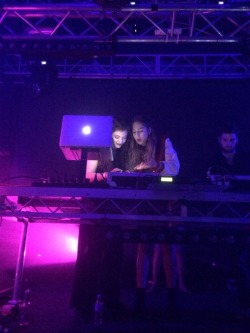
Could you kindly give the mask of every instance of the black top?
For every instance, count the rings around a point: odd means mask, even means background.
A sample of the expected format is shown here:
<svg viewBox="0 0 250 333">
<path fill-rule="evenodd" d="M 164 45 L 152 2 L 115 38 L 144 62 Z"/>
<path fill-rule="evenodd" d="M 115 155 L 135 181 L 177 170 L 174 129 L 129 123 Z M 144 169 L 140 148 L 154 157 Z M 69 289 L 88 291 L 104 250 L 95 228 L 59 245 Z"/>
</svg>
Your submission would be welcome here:
<svg viewBox="0 0 250 333">
<path fill-rule="evenodd" d="M 123 151 L 122 147 L 118 149 L 112 148 L 113 157 L 113 161 L 107 160 L 99 160 L 96 172 L 99 173 L 110 172 L 112 169 L 117 168 L 122 169 L 122 164 L 121 159 L 123 152 Z"/>
<path fill-rule="evenodd" d="M 229 165 L 226 159 L 219 150 L 214 157 L 212 161 L 208 167 L 208 172 L 209 170 L 211 174 L 217 175 L 215 174 L 222 175 L 250 175 L 250 154 L 248 153 L 241 152 L 237 151 L 236 152 L 233 158 L 233 163 Z"/>
</svg>

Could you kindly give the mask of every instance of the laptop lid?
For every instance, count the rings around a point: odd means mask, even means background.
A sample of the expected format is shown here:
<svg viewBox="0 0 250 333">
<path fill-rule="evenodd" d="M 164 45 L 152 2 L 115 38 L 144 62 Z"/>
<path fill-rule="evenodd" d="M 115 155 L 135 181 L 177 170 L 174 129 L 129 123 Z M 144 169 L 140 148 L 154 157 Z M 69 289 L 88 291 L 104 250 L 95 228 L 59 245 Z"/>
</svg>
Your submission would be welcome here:
<svg viewBox="0 0 250 333">
<path fill-rule="evenodd" d="M 101 116 L 79 115 L 63 115 L 59 145 L 67 160 L 79 160 L 81 159 L 83 148 L 87 151 L 92 151 L 109 150 L 112 146 L 112 134 L 113 116 Z"/>
</svg>

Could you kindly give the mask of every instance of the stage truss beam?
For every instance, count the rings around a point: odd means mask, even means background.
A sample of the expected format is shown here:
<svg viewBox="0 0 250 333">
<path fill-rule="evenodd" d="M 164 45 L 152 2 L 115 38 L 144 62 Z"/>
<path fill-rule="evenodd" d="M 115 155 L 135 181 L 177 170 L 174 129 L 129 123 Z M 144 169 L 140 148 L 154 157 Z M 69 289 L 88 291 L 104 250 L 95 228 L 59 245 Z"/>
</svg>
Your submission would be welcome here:
<svg viewBox="0 0 250 333">
<path fill-rule="evenodd" d="M 205 4 L 190 3 L 182 4 L 159 4 L 156 10 L 152 10 L 150 2 L 133 7 L 117 8 L 104 8 L 93 2 L 85 2 L 51 4 L 4 5 L 0 15 L 0 52 L 2 67 L 2 77 L 10 76 L 20 83 L 32 75 L 30 64 L 43 59 L 53 62 L 58 73 L 58 78 L 133 78 L 137 79 L 222 78 L 244 78 L 249 77 L 250 68 L 249 56 L 250 7 L 248 2 L 243 4 L 234 3 L 222 6 Z"/>
</svg>

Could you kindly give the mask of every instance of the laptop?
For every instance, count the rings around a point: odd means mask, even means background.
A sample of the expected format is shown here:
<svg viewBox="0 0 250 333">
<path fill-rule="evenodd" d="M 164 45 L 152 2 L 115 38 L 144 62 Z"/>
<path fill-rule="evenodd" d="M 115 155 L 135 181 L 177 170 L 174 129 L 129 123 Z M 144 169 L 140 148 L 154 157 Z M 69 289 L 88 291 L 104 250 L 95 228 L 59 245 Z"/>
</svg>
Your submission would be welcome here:
<svg viewBox="0 0 250 333">
<path fill-rule="evenodd" d="M 112 134 L 113 116 L 101 116 L 79 115 L 64 115 L 62 121 L 59 145 L 63 153 L 67 160 L 81 160 L 83 153 L 88 152 L 100 152 L 106 155 L 111 155 L 112 139 Z"/>
</svg>

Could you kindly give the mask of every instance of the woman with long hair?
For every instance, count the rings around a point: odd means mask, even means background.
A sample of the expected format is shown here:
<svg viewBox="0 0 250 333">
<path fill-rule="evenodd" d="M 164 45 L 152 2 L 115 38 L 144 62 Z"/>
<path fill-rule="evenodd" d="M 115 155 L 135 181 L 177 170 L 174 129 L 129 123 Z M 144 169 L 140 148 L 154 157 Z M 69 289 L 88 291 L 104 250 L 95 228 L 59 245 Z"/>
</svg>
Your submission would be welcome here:
<svg viewBox="0 0 250 333">
<path fill-rule="evenodd" d="M 149 122 L 142 116 L 136 116 L 132 122 L 131 134 L 127 142 L 127 150 L 125 155 L 125 169 L 131 172 L 136 171 L 142 172 L 146 171 L 151 172 L 156 172 L 160 175 L 176 176 L 178 174 L 180 166 L 179 160 L 176 152 L 173 147 L 171 141 L 167 136 L 164 140 L 164 159 L 157 160 L 156 155 L 156 148 L 157 148 L 155 135 Z M 148 281 L 149 265 L 148 244 L 140 243 L 138 247 L 136 267 L 136 310 L 138 315 L 143 315 L 145 308 L 145 293 Z M 168 291 L 168 301 L 171 312 L 174 311 L 175 303 L 175 297 L 176 281 L 173 267 L 174 265 L 172 251 L 170 246 L 166 244 L 162 244 L 163 259 Z"/>
</svg>

